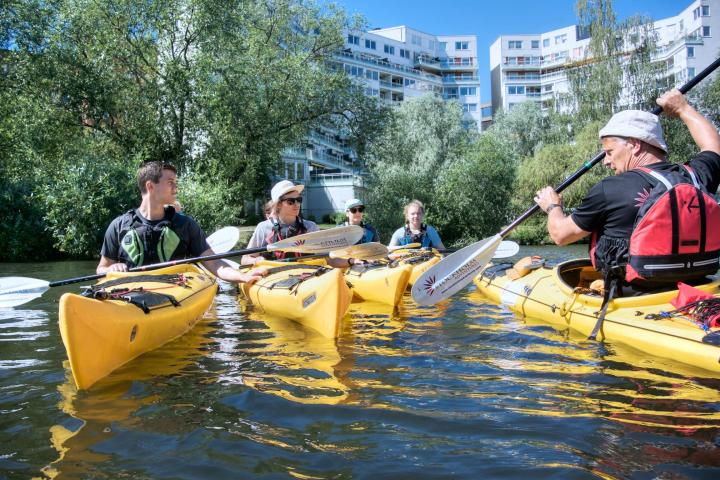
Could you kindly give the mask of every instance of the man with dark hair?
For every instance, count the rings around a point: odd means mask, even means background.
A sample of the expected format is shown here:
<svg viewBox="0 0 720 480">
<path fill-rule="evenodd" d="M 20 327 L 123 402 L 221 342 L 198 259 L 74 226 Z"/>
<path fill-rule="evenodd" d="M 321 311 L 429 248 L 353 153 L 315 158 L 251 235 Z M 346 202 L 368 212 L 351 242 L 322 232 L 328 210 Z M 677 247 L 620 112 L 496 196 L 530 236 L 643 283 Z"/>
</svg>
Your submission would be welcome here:
<svg viewBox="0 0 720 480">
<path fill-rule="evenodd" d="M 207 243 L 205 234 L 195 220 L 185 214 L 177 214 L 172 205 L 176 203 L 177 187 L 176 167 L 158 162 L 150 162 L 143 165 L 138 171 L 137 178 L 142 200 L 138 208 L 129 211 L 112 221 L 106 232 L 101 252 L 101 258 L 96 270 L 98 274 L 116 271 L 127 271 L 128 268 L 179 259 L 209 255 L 214 253 Z M 243 274 L 219 260 L 203 262 L 203 265 L 220 278 L 227 281 L 252 283 L 266 274 L 266 269 L 254 269 Z"/>
</svg>

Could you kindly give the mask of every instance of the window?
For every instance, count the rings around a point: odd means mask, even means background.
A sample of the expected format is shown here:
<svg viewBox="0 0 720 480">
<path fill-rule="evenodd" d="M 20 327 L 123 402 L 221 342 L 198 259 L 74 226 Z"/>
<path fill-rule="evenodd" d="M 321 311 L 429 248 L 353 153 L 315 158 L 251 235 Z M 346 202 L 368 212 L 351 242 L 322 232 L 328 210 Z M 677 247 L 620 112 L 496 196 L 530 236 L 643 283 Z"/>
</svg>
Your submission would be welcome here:
<svg viewBox="0 0 720 480">
<path fill-rule="evenodd" d="M 357 45 L 359 46 L 360 42 L 360 37 L 358 36 L 353 35 L 349 34 L 347 38 L 347 42 L 348 44 Z"/>
<path fill-rule="evenodd" d="M 687 73 L 688 79 L 691 79 L 695 77 L 695 68 L 693 67 L 688 67 L 687 69 Z"/>
<path fill-rule="evenodd" d="M 456 42 L 455 43 L 455 50 L 468 50 L 469 48 L 469 42 L 465 41 L 458 41 Z"/>
<path fill-rule="evenodd" d="M 411 36 L 411 42 L 413 45 L 422 46 L 422 40 L 420 36 L 413 34 Z"/>
<path fill-rule="evenodd" d="M 550 39 L 548 38 L 544 39 L 543 40 L 543 47 L 549 47 L 550 45 Z"/>
<path fill-rule="evenodd" d="M 447 42 L 439 42 L 439 48 L 441 51 L 445 51 L 447 47 Z"/>
<path fill-rule="evenodd" d="M 394 55 L 395 54 L 395 50 L 394 46 L 386 45 L 384 45 L 384 52 L 388 54 Z"/>
<path fill-rule="evenodd" d="M 556 45 L 566 43 L 567 39 L 567 34 L 563 34 L 561 35 L 555 36 L 555 43 Z"/>
<path fill-rule="evenodd" d="M 365 76 L 365 73 L 364 68 L 355 66 L 347 65 L 347 63 L 344 67 L 345 72 L 350 75 L 355 76 L 361 77 Z"/>
<path fill-rule="evenodd" d="M 524 95 L 525 93 L 525 86 L 519 85 L 509 85 L 508 88 L 508 94 L 515 95 Z"/>
<path fill-rule="evenodd" d="M 687 58 L 695 58 L 695 48 L 691 46 L 688 46 L 687 49 Z"/>
<path fill-rule="evenodd" d="M 477 104 L 473 103 L 471 104 L 463 104 L 463 111 L 466 112 L 476 112 L 477 110 Z"/>
<path fill-rule="evenodd" d="M 374 80 L 378 80 L 379 78 L 379 73 L 376 71 L 368 69 L 367 68 L 365 72 L 365 76 L 367 79 Z"/>
<path fill-rule="evenodd" d="M 531 48 L 535 49 L 538 48 L 539 48 L 539 40 L 531 40 Z"/>
<path fill-rule="evenodd" d="M 376 42 L 372 40 L 365 39 L 365 48 L 369 49 L 376 50 Z"/>
<path fill-rule="evenodd" d="M 508 43 L 509 49 L 521 49 L 522 47 L 522 41 L 516 40 L 510 40 Z"/>
<path fill-rule="evenodd" d="M 414 79 L 405 78 L 404 81 L 404 86 L 406 87 L 415 88 L 416 82 L 416 80 Z"/>
<path fill-rule="evenodd" d="M 708 5 L 702 5 L 702 16 L 710 16 L 710 6 Z"/>
<path fill-rule="evenodd" d="M 701 9 L 702 8 L 698 7 L 693 10 L 693 18 L 696 19 L 700 16 Z"/>
<path fill-rule="evenodd" d="M 402 58 L 406 58 L 409 59 L 410 57 L 410 51 L 405 49 L 401 49 L 400 48 L 399 53 Z"/>
<path fill-rule="evenodd" d="M 466 96 L 469 95 L 476 95 L 476 91 L 477 91 L 476 87 L 462 87 L 458 90 L 460 90 L 460 95 Z"/>
<path fill-rule="evenodd" d="M 702 36 L 705 37 L 710 37 L 711 35 L 711 30 L 710 26 L 702 26 Z"/>
<path fill-rule="evenodd" d="M 428 46 L 430 50 L 435 50 L 435 46 L 436 46 L 435 40 L 428 40 Z"/>
</svg>

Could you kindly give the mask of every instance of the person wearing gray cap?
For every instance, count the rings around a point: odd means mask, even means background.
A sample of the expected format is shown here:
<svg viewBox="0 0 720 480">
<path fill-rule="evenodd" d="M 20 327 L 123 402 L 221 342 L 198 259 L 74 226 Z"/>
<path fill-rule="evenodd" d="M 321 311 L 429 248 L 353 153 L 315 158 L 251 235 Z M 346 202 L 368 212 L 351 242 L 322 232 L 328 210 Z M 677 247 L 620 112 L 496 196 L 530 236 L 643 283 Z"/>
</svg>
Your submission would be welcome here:
<svg viewBox="0 0 720 480">
<path fill-rule="evenodd" d="M 551 238 L 558 245 L 570 244 L 592 234 L 591 255 L 594 267 L 607 275 L 611 268 L 616 271 L 615 275 L 624 279 L 630 240 L 638 213 L 658 181 L 651 178 L 665 177 L 673 172 L 686 178 L 691 170 L 701 188 L 713 195 L 717 190 L 720 179 L 720 137 L 715 126 L 689 104 L 679 90 L 673 89 L 656 100 L 667 116 L 681 118 L 701 152 L 687 162 L 688 169 L 666 162 L 667 148 L 658 117 L 647 112 L 628 110 L 615 114 L 599 132 L 605 156 L 603 164 L 613 170 L 616 175 L 605 178 L 592 187 L 578 208 L 570 216 L 563 213 L 562 196 L 549 186 L 538 191 L 534 201 L 548 216 L 547 227 Z M 642 278 L 629 284 L 625 281 L 623 286 L 643 287 Z"/>
<path fill-rule="evenodd" d="M 364 228 L 364 235 L 357 243 L 359 244 L 373 242 L 380 242 L 379 235 L 375 227 L 363 221 L 365 206 L 361 200 L 356 198 L 352 198 L 345 202 L 345 212 L 348 220 L 342 224 L 345 226 L 350 225 L 358 225 Z"/>
</svg>

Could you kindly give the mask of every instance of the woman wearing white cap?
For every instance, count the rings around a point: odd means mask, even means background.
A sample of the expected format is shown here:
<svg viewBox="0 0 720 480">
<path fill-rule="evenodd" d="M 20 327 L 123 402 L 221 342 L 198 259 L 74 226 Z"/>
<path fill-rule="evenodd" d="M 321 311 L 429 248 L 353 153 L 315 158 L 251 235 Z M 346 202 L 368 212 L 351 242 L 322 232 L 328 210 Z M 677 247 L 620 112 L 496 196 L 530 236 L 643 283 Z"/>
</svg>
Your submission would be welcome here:
<svg viewBox="0 0 720 480">
<path fill-rule="evenodd" d="M 422 248 L 433 248 L 442 250 L 446 249 L 438 233 L 434 227 L 427 225 L 423 223 L 424 213 L 424 204 L 418 200 L 413 200 L 404 207 L 404 214 L 406 221 L 405 226 L 398 228 L 393 234 L 389 246 L 401 246 L 415 243 L 419 243 Z"/>
<path fill-rule="evenodd" d="M 275 184 L 271 191 L 271 200 L 272 204 L 270 214 L 266 220 L 258 224 L 247 246 L 248 249 L 253 248 L 263 247 L 283 239 L 319 230 L 318 226 L 313 222 L 302 218 L 300 213 L 302 200 L 303 185 L 297 185 L 287 179 Z M 242 265 L 252 265 L 265 257 L 279 259 L 285 258 L 285 252 L 278 251 L 270 253 L 246 255 L 241 258 Z"/>
<path fill-rule="evenodd" d="M 651 204 L 644 206 L 659 178 L 667 179 L 670 174 L 688 176 L 687 184 L 694 180 L 708 192 L 715 193 L 720 182 L 720 137 L 715 127 L 689 104 L 679 90 L 673 89 L 656 100 L 667 116 L 680 118 L 689 130 L 700 152 L 687 163 L 694 179 L 686 169 L 666 161 L 667 148 L 658 117 L 643 111 L 629 110 L 616 113 L 599 132 L 605 156 L 603 164 L 614 171 L 615 175 L 607 177 L 592 187 L 578 208 L 571 215 L 565 216 L 562 206 L 562 197 L 550 186 L 537 191 L 535 202 L 549 216 L 547 225 L 551 240 L 560 245 L 570 244 L 592 234 L 591 255 L 594 267 L 606 273 L 608 280 L 610 271 L 624 280 L 628 260 L 630 240 L 639 210 L 645 211 Z M 643 287 L 644 278 L 629 278 L 624 286 Z M 678 278 L 664 279 L 674 285 Z M 682 248 L 689 251 L 689 244 L 683 243 Z M 654 242 L 655 238 L 646 238 L 645 242 Z M 700 264 L 701 262 L 683 262 L 679 263 Z"/>
<path fill-rule="evenodd" d="M 364 228 L 364 236 L 357 243 L 381 242 L 380 241 L 379 235 L 375 227 L 363 221 L 365 207 L 361 200 L 354 198 L 345 202 L 345 212 L 347 216 L 347 221 L 342 225 L 358 225 Z"/>
</svg>

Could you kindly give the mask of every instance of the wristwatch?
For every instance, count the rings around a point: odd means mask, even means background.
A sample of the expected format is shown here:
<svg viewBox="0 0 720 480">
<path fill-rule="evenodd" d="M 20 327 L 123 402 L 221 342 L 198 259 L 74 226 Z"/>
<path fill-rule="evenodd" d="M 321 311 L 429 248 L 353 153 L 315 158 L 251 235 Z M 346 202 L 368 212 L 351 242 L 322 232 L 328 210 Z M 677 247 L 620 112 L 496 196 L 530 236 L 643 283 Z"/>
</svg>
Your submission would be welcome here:
<svg viewBox="0 0 720 480">
<path fill-rule="evenodd" d="M 546 214 L 549 214 L 552 210 L 553 208 L 558 207 L 562 209 L 562 204 L 552 203 L 545 209 Z"/>
</svg>

